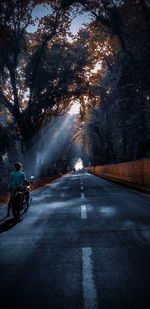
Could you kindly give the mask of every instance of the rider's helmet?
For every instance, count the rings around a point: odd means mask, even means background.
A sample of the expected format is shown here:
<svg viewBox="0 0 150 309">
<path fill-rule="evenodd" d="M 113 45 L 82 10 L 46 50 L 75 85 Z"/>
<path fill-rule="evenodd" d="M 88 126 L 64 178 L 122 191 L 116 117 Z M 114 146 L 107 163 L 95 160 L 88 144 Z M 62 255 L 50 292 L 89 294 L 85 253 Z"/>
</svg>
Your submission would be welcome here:
<svg viewBox="0 0 150 309">
<path fill-rule="evenodd" d="M 22 169 L 22 164 L 19 162 L 17 162 L 14 164 L 16 171 L 20 171 L 21 167 Z"/>
</svg>

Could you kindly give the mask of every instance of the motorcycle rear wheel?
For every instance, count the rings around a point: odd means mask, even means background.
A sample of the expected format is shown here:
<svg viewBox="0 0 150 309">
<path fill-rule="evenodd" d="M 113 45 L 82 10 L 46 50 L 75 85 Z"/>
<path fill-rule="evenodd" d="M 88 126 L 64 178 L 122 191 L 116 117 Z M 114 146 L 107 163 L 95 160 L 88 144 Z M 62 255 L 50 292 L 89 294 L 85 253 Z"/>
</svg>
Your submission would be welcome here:
<svg viewBox="0 0 150 309">
<path fill-rule="evenodd" d="M 15 220 L 19 220 L 20 216 L 21 203 L 21 199 L 19 195 L 17 195 L 13 197 L 12 202 L 12 213 Z"/>
</svg>

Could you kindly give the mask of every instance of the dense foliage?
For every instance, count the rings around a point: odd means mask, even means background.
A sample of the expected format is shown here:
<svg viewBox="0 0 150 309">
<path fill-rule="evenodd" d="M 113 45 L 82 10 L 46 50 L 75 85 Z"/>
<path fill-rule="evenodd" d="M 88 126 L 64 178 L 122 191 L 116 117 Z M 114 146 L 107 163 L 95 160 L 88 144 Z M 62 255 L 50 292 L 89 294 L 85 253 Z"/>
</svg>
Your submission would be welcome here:
<svg viewBox="0 0 150 309">
<path fill-rule="evenodd" d="M 106 62 L 107 66 L 104 73 L 99 80 L 99 98 L 97 106 L 87 113 L 87 122 L 84 131 L 84 139 L 89 146 L 89 150 L 93 164 L 102 164 L 112 162 L 116 162 L 127 161 L 150 156 L 150 124 L 149 120 L 150 116 L 150 78 L 149 74 L 150 66 L 150 9 L 149 2 L 145 1 L 127 1 L 120 1 L 117 6 L 117 1 L 99 1 L 102 5 L 98 5 L 98 1 L 84 1 L 84 6 L 97 18 L 94 22 L 96 29 L 97 37 L 97 41 L 102 42 L 99 33 L 103 26 L 107 37 L 109 34 L 112 52 L 109 58 Z M 104 54 L 104 58 L 107 54 L 108 48 Z M 101 17 L 102 12 L 104 13 Z"/>
</svg>

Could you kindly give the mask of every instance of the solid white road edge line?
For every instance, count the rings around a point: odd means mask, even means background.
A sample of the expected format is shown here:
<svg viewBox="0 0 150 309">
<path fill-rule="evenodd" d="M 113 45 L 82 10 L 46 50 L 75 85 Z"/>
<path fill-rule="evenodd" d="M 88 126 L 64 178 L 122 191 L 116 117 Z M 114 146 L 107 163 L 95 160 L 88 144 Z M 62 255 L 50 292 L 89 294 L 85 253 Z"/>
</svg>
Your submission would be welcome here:
<svg viewBox="0 0 150 309">
<path fill-rule="evenodd" d="M 83 288 L 84 309 L 96 309 L 97 307 L 97 293 L 95 285 L 93 278 L 93 272 L 92 253 L 92 249 L 89 247 L 85 247 L 87 248 L 82 248 L 82 260 L 83 278 L 82 282 Z"/>
<path fill-rule="evenodd" d="M 87 212 L 86 207 L 87 206 L 83 205 L 81 207 L 81 218 L 83 219 L 87 219 Z"/>
</svg>

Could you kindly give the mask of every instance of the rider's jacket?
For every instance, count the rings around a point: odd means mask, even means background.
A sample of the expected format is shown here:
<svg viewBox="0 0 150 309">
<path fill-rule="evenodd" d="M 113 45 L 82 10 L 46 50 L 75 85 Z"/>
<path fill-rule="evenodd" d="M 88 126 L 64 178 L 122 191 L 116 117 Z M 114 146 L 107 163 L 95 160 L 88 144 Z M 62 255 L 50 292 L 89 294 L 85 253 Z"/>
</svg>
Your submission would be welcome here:
<svg viewBox="0 0 150 309">
<path fill-rule="evenodd" d="M 15 171 L 10 174 L 9 187 L 12 187 L 10 188 L 14 189 L 18 186 L 23 186 L 23 182 L 26 180 L 25 173 L 21 171 Z"/>
</svg>

